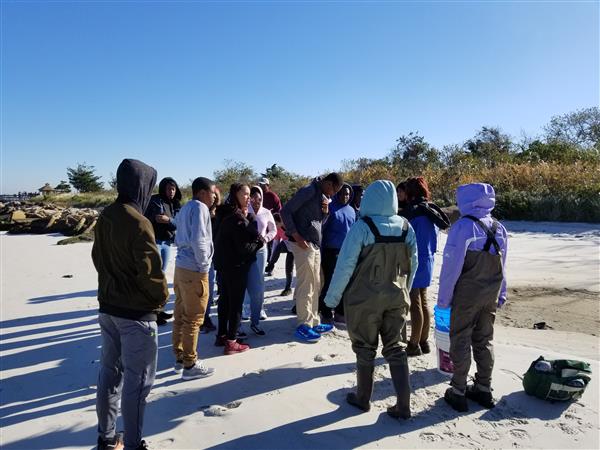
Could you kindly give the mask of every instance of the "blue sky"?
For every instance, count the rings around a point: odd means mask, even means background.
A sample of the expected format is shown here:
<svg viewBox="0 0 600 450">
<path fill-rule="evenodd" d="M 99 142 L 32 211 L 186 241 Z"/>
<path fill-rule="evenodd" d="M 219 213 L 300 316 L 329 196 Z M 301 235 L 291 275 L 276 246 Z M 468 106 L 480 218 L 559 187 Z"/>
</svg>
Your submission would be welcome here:
<svg viewBox="0 0 600 450">
<path fill-rule="evenodd" d="M 37 189 L 47 181 L 54 185 L 66 177 L 66 168 L 82 161 L 94 166 L 106 182 L 123 157 L 136 157 L 156 167 L 160 177 L 172 176 L 182 184 L 197 176 L 210 176 L 228 159 L 246 162 L 259 171 L 275 163 L 297 173 L 312 175 L 339 168 L 343 159 L 384 156 L 402 134 L 417 130 L 436 146 L 461 142 L 473 136 L 482 125 L 499 126 L 512 136 L 537 135 L 552 116 L 599 104 L 599 2 L 298 2 L 2 1 L 1 85 L 2 177 L 0 189 L 3 193 Z"/>
</svg>

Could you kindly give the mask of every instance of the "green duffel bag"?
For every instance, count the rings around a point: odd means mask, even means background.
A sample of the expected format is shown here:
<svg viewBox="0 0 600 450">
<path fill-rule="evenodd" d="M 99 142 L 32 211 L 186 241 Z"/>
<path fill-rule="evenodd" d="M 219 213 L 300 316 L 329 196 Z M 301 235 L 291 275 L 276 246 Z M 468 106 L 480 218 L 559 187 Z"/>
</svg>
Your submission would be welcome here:
<svg viewBox="0 0 600 450">
<path fill-rule="evenodd" d="M 566 401 L 575 400 L 581 397 L 591 379 L 590 375 L 592 372 L 589 364 L 585 362 L 574 360 L 545 360 L 542 355 L 538 359 L 532 362 L 528 370 L 524 375 L 523 384 L 526 393 L 544 400 L 555 401 Z"/>
</svg>

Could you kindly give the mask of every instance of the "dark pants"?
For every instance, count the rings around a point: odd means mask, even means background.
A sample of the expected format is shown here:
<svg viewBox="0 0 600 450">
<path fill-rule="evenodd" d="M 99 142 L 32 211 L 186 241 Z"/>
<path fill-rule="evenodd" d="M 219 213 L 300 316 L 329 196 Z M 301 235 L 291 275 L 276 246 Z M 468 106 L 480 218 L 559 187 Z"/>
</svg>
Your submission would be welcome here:
<svg viewBox="0 0 600 450">
<path fill-rule="evenodd" d="M 454 298 L 452 307 L 450 333 L 450 356 L 453 362 L 454 368 L 451 385 L 461 392 L 465 391 L 467 384 L 467 379 L 471 363 L 471 348 L 477 368 L 475 376 L 475 383 L 485 388 L 490 388 L 494 361 L 494 356 L 492 343 L 497 303 L 496 299 L 488 300 L 479 298 L 475 295 L 469 298 L 462 297 Z"/>
<path fill-rule="evenodd" d="M 333 318 L 332 310 L 325 305 L 324 300 L 326 295 L 334 273 L 338 255 L 340 250 L 338 249 L 323 248 L 321 251 L 321 266 L 323 273 L 323 284 L 319 299 L 319 312 L 325 320 Z M 340 302 L 335 309 L 336 313 L 343 316 L 344 314 L 344 309 L 343 302 Z"/>
<path fill-rule="evenodd" d="M 235 340 L 241 321 L 242 308 L 248 279 L 249 266 L 235 268 L 219 271 L 219 279 L 220 295 L 218 303 L 218 336 L 226 336 L 228 340 Z"/>
<path fill-rule="evenodd" d="M 110 439 L 115 436 L 117 415 L 120 407 L 124 426 L 124 443 L 127 450 L 138 448 L 141 441 L 146 398 L 152 387 L 155 377 L 157 361 L 157 322 L 131 320 L 100 313 L 98 318 L 101 331 L 102 345 L 100 369 L 98 379 L 96 409 L 98 421 L 98 432 L 101 438 Z"/>
<path fill-rule="evenodd" d="M 266 272 L 271 272 L 280 257 L 281 253 L 286 253 L 285 269 L 286 277 L 286 283 L 285 290 L 291 289 L 293 270 L 294 260 L 293 253 L 287 249 L 287 247 L 284 241 L 279 241 L 272 254 L 268 260 L 269 262 L 266 269 Z"/>
</svg>

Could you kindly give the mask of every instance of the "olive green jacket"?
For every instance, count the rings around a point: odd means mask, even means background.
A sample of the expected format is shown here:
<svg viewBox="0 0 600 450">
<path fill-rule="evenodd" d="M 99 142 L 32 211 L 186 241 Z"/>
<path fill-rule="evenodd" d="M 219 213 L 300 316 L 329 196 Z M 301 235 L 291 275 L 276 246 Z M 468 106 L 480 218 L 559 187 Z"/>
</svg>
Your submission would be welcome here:
<svg viewBox="0 0 600 450">
<path fill-rule="evenodd" d="M 152 225 L 132 204 L 117 202 L 104 209 L 95 227 L 95 239 L 92 251 L 92 258 L 98 273 L 98 300 L 100 304 L 100 312 L 135 320 L 156 320 L 156 313 L 166 302 L 169 296 L 166 279 L 161 269 L 161 258 L 155 243 L 155 238 Z"/>
</svg>

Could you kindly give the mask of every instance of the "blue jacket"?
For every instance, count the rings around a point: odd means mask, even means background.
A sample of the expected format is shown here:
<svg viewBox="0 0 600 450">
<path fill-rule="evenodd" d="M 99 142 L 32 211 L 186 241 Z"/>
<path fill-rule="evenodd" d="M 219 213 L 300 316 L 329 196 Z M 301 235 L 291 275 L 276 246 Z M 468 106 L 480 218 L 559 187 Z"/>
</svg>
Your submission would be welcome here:
<svg viewBox="0 0 600 450">
<path fill-rule="evenodd" d="M 438 229 L 427 216 L 423 215 L 417 217 L 411 218 L 410 222 L 415 232 L 417 241 L 419 266 L 412 286 L 414 288 L 427 288 L 431 283 L 433 273 L 434 257 L 437 250 L 437 239 Z"/>
<path fill-rule="evenodd" d="M 345 183 L 343 187 L 350 189 L 350 200 L 346 205 L 342 204 L 339 199 L 339 192 L 334 196 L 329 208 L 329 213 L 322 226 L 322 248 L 341 249 L 344 240 L 351 227 L 357 219 L 357 213 L 351 205 L 353 194 L 351 186 Z"/>
<path fill-rule="evenodd" d="M 365 221 L 357 220 L 350 229 L 343 243 L 337 262 L 332 280 L 324 300 L 328 307 L 333 308 L 338 305 L 357 265 L 359 256 L 363 248 L 375 243 L 375 238 Z M 397 196 L 394 184 L 386 180 L 377 180 L 366 188 L 361 204 L 360 217 L 370 216 L 382 236 L 400 236 L 406 219 L 397 215 Z M 411 272 L 407 283 L 409 290 L 418 265 L 416 240 L 414 231 L 409 224 L 407 237 L 405 242 L 409 249 L 411 256 Z"/>
</svg>

